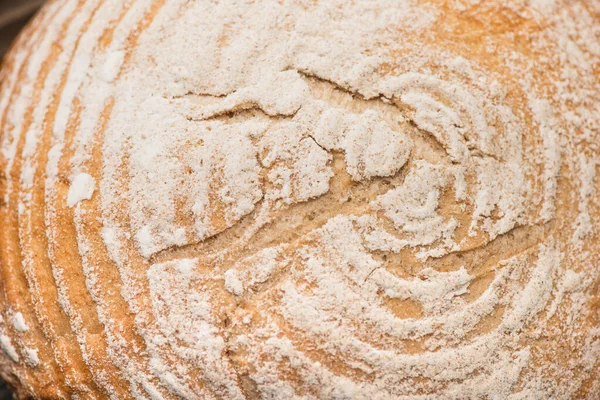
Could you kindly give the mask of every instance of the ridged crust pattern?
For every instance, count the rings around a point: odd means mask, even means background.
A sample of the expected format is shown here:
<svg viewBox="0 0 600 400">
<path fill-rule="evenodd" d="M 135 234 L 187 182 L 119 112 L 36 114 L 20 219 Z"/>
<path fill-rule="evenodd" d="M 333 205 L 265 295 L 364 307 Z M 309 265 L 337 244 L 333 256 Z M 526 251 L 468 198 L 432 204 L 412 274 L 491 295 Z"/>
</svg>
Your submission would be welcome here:
<svg viewBox="0 0 600 400">
<path fill-rule="evenodd" d="M 24 30 L 3 62 L 0 78 L 0 374 L 15 388 L 17 398 L 63 399 L 600 399 L 600 247 L 599 243 L 600 87 L 600 6 L 586 1 L 362 0 L 270 1 L 51 0 Z"/>
</svg>

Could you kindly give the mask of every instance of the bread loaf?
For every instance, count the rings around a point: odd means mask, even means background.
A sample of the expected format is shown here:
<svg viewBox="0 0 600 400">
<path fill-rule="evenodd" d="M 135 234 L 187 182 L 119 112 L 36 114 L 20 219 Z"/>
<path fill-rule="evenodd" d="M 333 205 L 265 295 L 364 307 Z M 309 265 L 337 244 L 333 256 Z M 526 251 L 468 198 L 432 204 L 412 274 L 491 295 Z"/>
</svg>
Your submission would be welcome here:
<svg viewBox="0 0 600 400">
<path fill-rule="evenodd" d="M 3 64 L 0 81 L 0 374 L 14 387 L 17 398 L 62 399 L 600 399 L 600 178 L 600 3 L 570 0 L 369 0 L 220 0 L 55 0 L 47 4 L 16 42 Z"/>
</svg>

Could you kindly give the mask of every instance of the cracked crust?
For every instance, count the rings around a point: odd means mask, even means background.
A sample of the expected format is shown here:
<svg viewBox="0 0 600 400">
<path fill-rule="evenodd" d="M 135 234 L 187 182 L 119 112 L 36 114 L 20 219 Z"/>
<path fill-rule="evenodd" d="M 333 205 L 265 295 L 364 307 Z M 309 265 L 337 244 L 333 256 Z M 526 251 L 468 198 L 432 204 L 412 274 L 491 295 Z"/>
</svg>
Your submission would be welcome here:
<svg viewBox="0 0 600 400">
<path fill-rule="evenodd" d="M 47 5 L 18 40 L 3 64 L 0 94 L 0 374 L 15 387 L 17 398 L 142 399 L 422 399 L 435 398 L 594 399 L 600 396 L 600 338 L 597 204 L 600 123 L 597 114 L 600 53 L 597 6 L 583 2 L 363 1 L 267 2 L 54 0 Z"/>
</svg>

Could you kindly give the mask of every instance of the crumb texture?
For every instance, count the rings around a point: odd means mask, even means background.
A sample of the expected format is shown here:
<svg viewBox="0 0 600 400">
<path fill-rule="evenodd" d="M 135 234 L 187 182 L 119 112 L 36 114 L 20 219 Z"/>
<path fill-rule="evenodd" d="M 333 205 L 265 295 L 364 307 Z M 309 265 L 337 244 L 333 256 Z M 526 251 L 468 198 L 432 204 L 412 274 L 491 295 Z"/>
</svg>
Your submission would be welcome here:
<svg viewBox="0 0 600 400">
<path fill-rule="evenodd" d="M 0 374 L 17 388 L 16 398 L 67 399 L 394 399 L 599 399 L 600 395 L 600 231 L 600 6 L 587 1 L 371 0 L 218 0 L 55 0 L 48 3 L 20 37 L 5 60 L 0 75 Z"/>
</svg>

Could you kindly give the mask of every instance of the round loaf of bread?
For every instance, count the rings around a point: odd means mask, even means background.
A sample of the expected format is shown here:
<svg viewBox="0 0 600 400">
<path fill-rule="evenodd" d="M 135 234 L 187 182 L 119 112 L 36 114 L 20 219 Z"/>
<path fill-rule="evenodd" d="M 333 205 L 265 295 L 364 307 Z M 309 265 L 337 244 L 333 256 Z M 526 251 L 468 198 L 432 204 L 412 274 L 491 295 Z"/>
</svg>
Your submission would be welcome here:
<svg viewBox="0 0 600 400">
<path fill-rule="evenodd" d="M 600 33 L 600 2 L 567 0 L 256 0 L 56 0 L 49 2 L 19 38 L 4 61 L 0 83 L 0 373 L 15 389 L 17 398 L 60 399 L 374 399 L 600 399 Z"/>
</svg>

